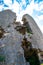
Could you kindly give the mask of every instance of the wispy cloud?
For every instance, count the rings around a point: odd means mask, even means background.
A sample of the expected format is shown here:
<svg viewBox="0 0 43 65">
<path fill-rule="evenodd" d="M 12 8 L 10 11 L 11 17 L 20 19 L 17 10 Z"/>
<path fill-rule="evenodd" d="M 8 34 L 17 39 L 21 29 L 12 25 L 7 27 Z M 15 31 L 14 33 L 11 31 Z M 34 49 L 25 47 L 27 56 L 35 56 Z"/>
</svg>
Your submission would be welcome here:
<svg viewBox="0 0 43 65">
<path fill-rule="evenodd" d="M 20 7 L 19 3 L 15 1 L 15 2 L 12 6 L 12 8 L 11 6 L 12 11 L 16 12 L 17 16 L 18 15 L 20 11 L 19 12 Z"/>
</svg>

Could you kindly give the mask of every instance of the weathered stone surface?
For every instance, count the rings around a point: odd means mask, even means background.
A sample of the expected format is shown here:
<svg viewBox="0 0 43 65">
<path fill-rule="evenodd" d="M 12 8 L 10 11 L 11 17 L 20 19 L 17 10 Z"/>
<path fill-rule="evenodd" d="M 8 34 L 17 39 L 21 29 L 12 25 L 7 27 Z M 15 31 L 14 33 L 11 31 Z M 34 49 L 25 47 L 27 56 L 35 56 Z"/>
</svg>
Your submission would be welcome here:
<svg viewBox="0 0 43 65">
<path fill-rule="evenodd" d="M 0 39 L 0 43 L 3 45 L 4 44 L 4 46 L 2 47 L 2 50 L 0 49 L 0 54 L 4 54 L 6 58 L 5 58 L 5 65 L 29 65 L 29 63 L 25 61 L 24 54 L 23 53 L 24 52 L 21 46 L 21 42 L 23 38 L 22 34 L 19 33 L 18 31 L 16 31 L 15 27 L 17 26 L 16 24 L 13 24 L 16 21 L 16 14 L 9 10 L 4 11 L 0 12 L 0 26 L 2 26 L 4 28 L 5 31 L 9 32 L 9 34 L 6 35 L 5 36 L 4 38 Z M 32 36 L 32 44 L 34 45 L 34 47 L 38 47 L 39 46 L 40 48 L 42 48 L 41 41 L 42 40 L 42 37 L 41 38 L 42 34 L 41 35 L 39 29 L 37 29 L 37 26 L 33 19 L 31 19 L 31 17 L 29 16 L 28 17 L 26 16 L 27 21 L 29 21 L 29 23 L 33 31 L 34 35 Z M 28 37 L 28 35 L 26 34 L 26 37 Z M 41 47 L 39 46 L 39 43 L 40 43 Z M 37 40 L 41 40 L 37 42 Z M 2 65 L 4 65 L 3 63 Z M 39 32 L 39 33 L 38 32 Z M 29 39 L 29 38 L 28 38 Z M 38 46 L 37 46 L 38 45 Z M 0 64 L 1 65 L 1 64 Z"/>
<path fill-rule="evenodd" d="M 4 46 L 3 47 L 0 47 L 0 54 L 4 55 L 3 54 L 5 55 L 5 62 L 6 64 L 5 65 L 25 65 L 26 62 L 25 61 L 23 53 L 23 50 L 21 46 L 21 42 L 23 37 L 20 33 L 16 31 L 15 26 L 16 28 L 16 24 L 14 24 L 12 23 L 16 20 L 13 20 L 17 18 L 16 17 L 15 13 L 11 12 L 13 11 L 5 10 L 7 11 L 0 12 L 0 26 L 2 26 L 3 27 L 5 31 L 6 31 L 10 33 L 8 34 L 3 38 L 0 39 L 0 43 L 3 45 L 4 43 Z M 3 63 L 1 64 L 4 65 Z M 8 26 L 9 25 L 11 26 Z M 2 51 L 1 49 L 2 48 Z"/>
</svg>

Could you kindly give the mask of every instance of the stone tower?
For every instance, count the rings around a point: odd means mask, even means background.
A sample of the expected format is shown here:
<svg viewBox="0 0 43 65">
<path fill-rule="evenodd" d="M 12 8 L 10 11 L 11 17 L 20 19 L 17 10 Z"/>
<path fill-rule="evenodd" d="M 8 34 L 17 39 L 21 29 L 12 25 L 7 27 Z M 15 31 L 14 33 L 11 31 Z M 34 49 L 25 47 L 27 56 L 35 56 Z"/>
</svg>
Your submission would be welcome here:
<svg viewBox="0 0 43 65">
<path fill-rule="evenodd" d="M 43 50 L 43 35 L 38 26 L 34 20 L 30 15 L 27 14 L 23 15 L 22 20 L 23 22 L 24 20 L 23 21 L 24 17 L 26 20 L 24 21 L 27 21 L 33 33 L 32 38 L 32 43 L 33 47 L 38 48 L 42 50 Z"/>
</svg>

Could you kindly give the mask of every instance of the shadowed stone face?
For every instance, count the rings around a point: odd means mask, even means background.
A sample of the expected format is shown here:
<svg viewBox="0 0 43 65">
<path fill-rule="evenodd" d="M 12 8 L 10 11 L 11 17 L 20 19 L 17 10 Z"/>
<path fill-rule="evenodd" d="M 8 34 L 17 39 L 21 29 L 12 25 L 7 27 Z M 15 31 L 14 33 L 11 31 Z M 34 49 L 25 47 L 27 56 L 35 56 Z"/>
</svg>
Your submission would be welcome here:
<svg viewBox="0 0 43 65">
<path fill-rule="evenodd" d="M 4 34 L 5 31 L 4 30 L 0 25 L 0 38 L 2 38 Z"/>
</svg>

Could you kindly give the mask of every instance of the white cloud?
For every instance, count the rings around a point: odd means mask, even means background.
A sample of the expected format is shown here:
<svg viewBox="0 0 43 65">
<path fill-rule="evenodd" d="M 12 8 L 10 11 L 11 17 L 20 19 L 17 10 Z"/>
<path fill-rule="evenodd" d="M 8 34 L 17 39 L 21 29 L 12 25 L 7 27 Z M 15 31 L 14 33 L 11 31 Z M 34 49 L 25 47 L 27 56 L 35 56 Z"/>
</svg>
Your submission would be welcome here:
<svg viewBox="0 0 43 65">
<path fill-rule="evenodd" d="M 26 4 L 25 0 L 22 0 L 22 4 L 26 5 L 24 4 Z"/>
<path fill-rule="evenodd" d="M 11 0 L 4 0 L 4 3 L 9 6 L 13 3 L 12 2 Z"/>
<path fill-rule="evenodd" d="M 40 7 L 39 10 L 42 10 L 43 8 L 43 2 L 40 2 L 39 7 Z"/>
<path fill-rule="evenodd" d="M 19 5 L 16 1 L 12 6 L 13 11 L 17 13 L 18 15 L 19 11 Z"/>
<path fill-rule="evenodd" d="M 37 3 L 38 2 L 34 3 L 33 1 L 34 5 L 34 9 L 38 11 L 40 10 L 40 12 L 43 8 L 43 2 Z"/>
<path fill-rule="evenodd" d="M 19 12 L 20 8 L 20 4 L 19 6 L 18 2 L 14 1 L 16 2 L 12 5 L 12 8 L 11 6 L 12 11 L 16 12 L 17 16 L 18 15 L 20 11 Z"/>
<path fill-rule="evenodd" d="M 0 11 L 2 11 L 3 7 L 3 5 L 0 5 Z"/>
<path fill-rule="evenodd" d="M 43 20 L 43 15 L 39 15 L 41 16 L 38 16 L 39 20 Z"/>
</svg>

